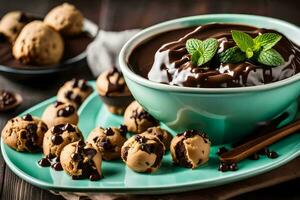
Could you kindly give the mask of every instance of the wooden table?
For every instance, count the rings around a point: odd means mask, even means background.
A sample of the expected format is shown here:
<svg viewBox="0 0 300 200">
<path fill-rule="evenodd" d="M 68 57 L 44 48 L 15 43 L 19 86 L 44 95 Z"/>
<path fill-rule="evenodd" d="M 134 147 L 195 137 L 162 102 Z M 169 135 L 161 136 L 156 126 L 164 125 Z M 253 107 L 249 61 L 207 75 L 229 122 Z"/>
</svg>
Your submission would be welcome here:
<svg viewBox="0 0 300 200">
<path fill-rule="evenodd" d="M 141 28 L 169 19 L 185 16 L 212 13 L 244 13 L 270 16 L 280 18 L 291 22 L 300 25 L 300 2 L 292 0 L 253 0 L 249 1 L 239 0 L 222 0 L 206 0 L 188 1 L 178 0 L 170 1 L 125 0 L 108 0 L 98 1 L 94 0 L 84 1 L 71 1 L 80 8 L 86 17 L 99 24 L 100 28 L 107 30 L 120 30 L 134 28 Z M 24 97 L 24 102 L 16 111 L 9 113 L 0 113 L 0 129 L 2 129 L 7 120 L 28 108 L 43 100 L 55 95 L 58 88 L 63 82 L 74 77 L 80 77 L 88 79 L 94 79 L 87 66 L 71 74 L 66 74 L 58 76 L 47 81 L 31 82 L 19 82 L 5 78 L 0 75 L 0 89 L 7 89 L 18 92 Z M 25 182 L 13 174 L 5 164 L 0 154 L 0 199 L 7 200 L 27 199 L 30 200 L 41 199 L 50 200 L 62 199 L 62 197 L 53 195 L 47 191 L 37 188 Z M 298 179 L 292 181 L 265 189 L 250 193 L 234 198 L 235 199 L 255 199 L 257 195 L 268 199 L 271 195 L 273 200 L 285 198 L 286 195 L 291 199 L 300 199 L 300 193 L 297 191 L 300 184 L 300 180 Z M 28 1 L 8 0 L 0 0 L 0 11 L 1 15 L 10 10 L 22 10 L 38 14 L 43 15 L 52 7 L 63 2 L 58 0 L 34 0 Z"/>
</svg>

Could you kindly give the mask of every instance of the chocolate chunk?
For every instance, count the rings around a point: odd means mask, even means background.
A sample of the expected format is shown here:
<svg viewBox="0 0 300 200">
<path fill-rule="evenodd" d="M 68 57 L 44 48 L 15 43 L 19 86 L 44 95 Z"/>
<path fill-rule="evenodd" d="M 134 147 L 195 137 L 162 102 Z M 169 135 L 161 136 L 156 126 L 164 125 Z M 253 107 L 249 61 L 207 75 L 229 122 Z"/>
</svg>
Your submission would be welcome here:
<svg viewBox="0 0 300 200">
<path fill-rule="evenodd" d="M 63 142 L 63 138 L 59 135 L 55 135 L 51 137 L 51 140 L 54 145 L 59 145 Z"/>
<path fill-rule="evenodd" d="M 92 173 L 89 177 L 90 181 L 97 181 L 101 179 L 101 176 L 97 173 Z"/>
<path fill-rule="evenodd" d="M 279 155 L 278 156 L 277 152 L 273 151 L 271 151 L 267 153 L 267 157 L 273 159 L 277 158 Z"/>
<path fill-rule="evenodd" d="M 60 117 L 67 117 L 71 115 L 75 112 L 75 108 L 71 105 L 69 105 L 64 108 L 59 109 L 57 112 L 57 116 Z"/>
<path fill-rule="evenodd" d="M 36 134 L 37 130 L 37 128 L 38 128 L 36 124 L 28 124 L 25 129 L 31 134 L 33 135 Z"/>
<path fill-rule="evenodd" d="M 219 156 L 220 156 L 224 153 L 228 152 L 228 149 L 226 147 L 222 147 L 218 149 L 217 154 Z"/>
<path fill-rule="evenodd" d="M 95 149 L 91 148 L 87 148 L 83 150 L 83 153 L 91 159 L 92 158 L 97 154 L 97 151 Z"/>
<path fill-rule="evenodd" d="M 38 161 L 38 164 L 43 167 L 47 167 L 51 166 L 51 161 L 50 163 L 49 159 L 45 158 L 42 158 L 42 159 Z"/>
<path fill-rule="evenodd" d="M 115 146 L 111 144 L 110 140 L 108 139 L 106 139 L 106 140 L 100 143 L 100 146 L 106 151 L 114 151 Z"/>
<path fill-rule="evenodd" d="M 21 139 L 27 139 L 27 133 L 28 135 L 27 131 L 23 131 L 19 134 L 21 135 Z"/>
<path fill-rule="evenodd" d="M 225 163 L 220 163 L 218 170 L 222 172 L 227 172 L 229 169 L 228 165 Z"/>
<path fill-rule="evenodd" d="M 110 136 L 114 135 L 114 130 L 113 132 L 112 128 L 106 128 L 104 131 L 104 133 L 105 135 Z"/>
<path fill-rule="evenodd" d="M 120 125 L 120 128 L 119 129 L 122 136 L 126 138 L 126 135 L 128 130 L 126 125 Z"/>
<path fill-rule="evenodd" d="M 52 133 L 58 135 L 63 133 L 62 125 L 57 125 L 52 128 Z"/>
<path fill-rule="evenodd" d="M 62 171 L 63 169 L 60 162 L 57 162 L 51 165 L 51 166 L 54 170 L 58 171 Z"/>
<path fill-rule="evenodd" d="M 93 141 L 96 143 L 99 138 L 98 136 L 97 136 L 93 138 Z"/>
<path fill-rule="evenodd" d="M 186 150 L 184 145 L 183 140 L 179 142 L 178 142 L 176 146 L 175 147 L 175 152 L 176 158 L 178 163 L 174 163 L 188 168 L 190 168 L 192 167 L 192 165 L 188 160 L 187 156 L 186 155 Z"/>
<path fill-rule="evenodd" d="M 25 121 L 33 121 L 33 117 L 29 114 L 25 114 L 27 115 L 22 116 L 22 119 Z"/>
<path fill-rule="evenodd" d="M 135 138 L 136 141 L 141 144 L 144 143 L 146 143 L 147 140 L 144 136 L 136 135 Z"/>
<path fill-rule="evenodd" d="M 65 130 L 69 132 L 75 132 L 76 130 L 71 124 L 67 123 L 63 128 L 63 130 Z"/>
<path fill-rule="evenodd" d="M 79 162 L 83 160 L 83 156 L 81 154 L 77 153 L 73 153 L 71 156 L 72 160 L 76 162 Z"/>
</svg>

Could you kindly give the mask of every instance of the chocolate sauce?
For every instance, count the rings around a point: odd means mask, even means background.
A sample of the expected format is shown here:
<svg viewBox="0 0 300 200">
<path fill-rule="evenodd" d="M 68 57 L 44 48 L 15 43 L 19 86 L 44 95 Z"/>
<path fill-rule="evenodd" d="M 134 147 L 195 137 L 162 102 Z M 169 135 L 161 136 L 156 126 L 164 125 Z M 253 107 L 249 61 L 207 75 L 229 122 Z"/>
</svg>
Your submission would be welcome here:
<svg viewBox="0 0 300 200">
<path fill-rule="evenodd" d="M 0 91 L 0 110 L 2 110 L 16 103 L 17 101 L 16 97 L 14 96 L 16 95 L 8 91 Z"/>
<path fill-rule="evenodd" d="M 64 54 L 61 62 L 63 62 L 76 56 L 84 52 L 86 49 L 89 43 L 93 41 L 93 37 L 88 33 L 84 32 L 80 34 L 79 35 L 66 37 L 64 39 L 64 46 L 65 44 L 64 50 Z M 15 59 L 14 58 L 12 54 L 12 46 L 9 42 L 5 41 L 0 41 L 0 56 L 1 54 L 0 60 L 0 64 L 6 66 L 16 68 L 23 68 L 28 66 L 24 64 Z M 25 18 L 23 17 L 20 19 L 22 20 Z"/>
<path fill-rule="evenodd" d="M 186 154 L 186 150 L 182 139 L 180 142 L 178 142 L 174 148 L 175 148 L 175 153 L 177 161 L 177 163 L 174 163 L 180 166 L 182 166 L 188 168 L 192 168 L 192 164 L 189 162 Z"/>
<path fill-rule="evenodd" d="M 108 87 L 106 92 L 106 96 L 110 96 L 113 93 L 123 93 L 125 89 L 126 85 L 124 80 L 120 85 L 120 79 L 123 79 L 123 75 L 114 67 L 107 75 L 106 78 L 108 82 Z M 111 80 L 111 77 L 115 76 L 116 75 L 117 77 L 114 84 Z"/>
<path fill-rule="evenodd" d="M 248 60 L 244 62 L 233 64 L 226 64 L 218 62 L 218 54 L 229 48 L 234 46 L 235 44 L 231 36 L 231 30 L 239 30 L 247 33 L 254 37 L 262 33 L 274 32 L 283 35 L 273 30 L 263 29 L 244 25 L 232 24 L 224 24 L 214 23 L 196 27 L 186 28 L 174 30 L 162 33 L 155 36 L 146 41 L 135 49 L 129 57 L 129 64 L 134 72 L 152 81 L 162 83 L 179 86 L 190 87 L 204 87 L 208 88 L 215 87 L 235 87 L 252 86 L 271 83 L 288 78 L 300 72 L 300 49 L 288 39 L 284 36 L 274 47 L 283 57 L 285 61 L 283 65 L 276 67 L 270 67 Z M 210 62 L 205 65 L 205 69 L 193 65 L 185 46 L 186 41 L 191 38 L 196 38 L 202 40 L 209 38 L 216 38 L 219 43 L 218 52 Z"/>
<path fill-rule="evenodd" d="M 206 144 L 207 143 L 210 141 L 208 141 L 208 137 L 207 135 L 196 130 L 188 130 L 182 133 L 177 134 L 178 138 L 180 136 L 184 136 L 186 138 L 191 138 L 197 135 L 201 136 Z"/>
</svg>

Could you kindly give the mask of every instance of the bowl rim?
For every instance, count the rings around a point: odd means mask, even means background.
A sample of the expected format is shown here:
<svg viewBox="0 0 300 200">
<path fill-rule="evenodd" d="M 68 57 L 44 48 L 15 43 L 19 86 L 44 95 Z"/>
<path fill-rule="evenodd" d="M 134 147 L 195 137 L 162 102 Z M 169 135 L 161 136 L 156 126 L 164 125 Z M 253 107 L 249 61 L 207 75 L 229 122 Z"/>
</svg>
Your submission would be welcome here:
<svg viewBox="0 0 300 200">
<path fill-rule="evenodd" d="M 208 20 L 224 18 L 229 20 L 233 19 L 238 20 L 236 19 L 245 20 L 257 20 L 266 21 L 266 23 L 276 24 L 299 33 L 300 35 L 300 28 L 294 24 L 278 19 L 264 16 L 243 14 L 206 14 L 204 15 L 200 15 L 184 17 L 166 21 L 149 27 L 143 30 L 136 34 L 127 41 L 120 51 L 118 59 L 120 67 L 124 76 L 126 81 L 127 78 L 139 84 L 150 88 L 167 91 L 187 93 L 231 93 L 256 92 L 255 91 L 271 90 L 275 88 L 282 87 L 286 85 L 294 83 L 300 80 L 300 73 L 297 74 L 283 80 L 278 81 L 271 83 L 262 85 L 242 87 L 226 88 L 207 88 L 187 87 L 175 86 L 151 81 L 133 72 L 128 65 L 128 60 L 129 56 L 135 47 L 137 47 L 143 41 L 150 38 L 155 35 L 163 32 L 181 27 L 180 23 L 183 23 L 195 20 Z M 294 42 L 299 45 L 300 45 L 300 42 Z M 241 22 L 239 23 L 245 24 L 245 22 Z M 233 22 L 238 24 L 239 22 Z"/>
</svg>

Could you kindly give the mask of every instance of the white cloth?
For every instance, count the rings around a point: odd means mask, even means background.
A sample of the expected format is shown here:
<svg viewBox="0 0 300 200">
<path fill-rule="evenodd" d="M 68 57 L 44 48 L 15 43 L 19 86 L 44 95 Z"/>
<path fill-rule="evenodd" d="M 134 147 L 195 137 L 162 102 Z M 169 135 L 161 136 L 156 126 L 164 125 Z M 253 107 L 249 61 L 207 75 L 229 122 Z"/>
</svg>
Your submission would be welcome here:
<svg viewBox="0 0 300 200">
<path fill-rule="evenodd" d="M 88 64 L 92 72 L 95 77 L 97 76 L 103 71 L 114 66 L 118 68 L 119 68 L 118 59 L 118 55 L 121 49 L 126 42 L 134 35 L 140 30 L 137 29 L 132 29 L 134 30 L 129 30 L 118 32 L 112 32 L 100 30 L 95 40 L 88 46 L 87 51 L 87 58 Z"/>
</svg>

